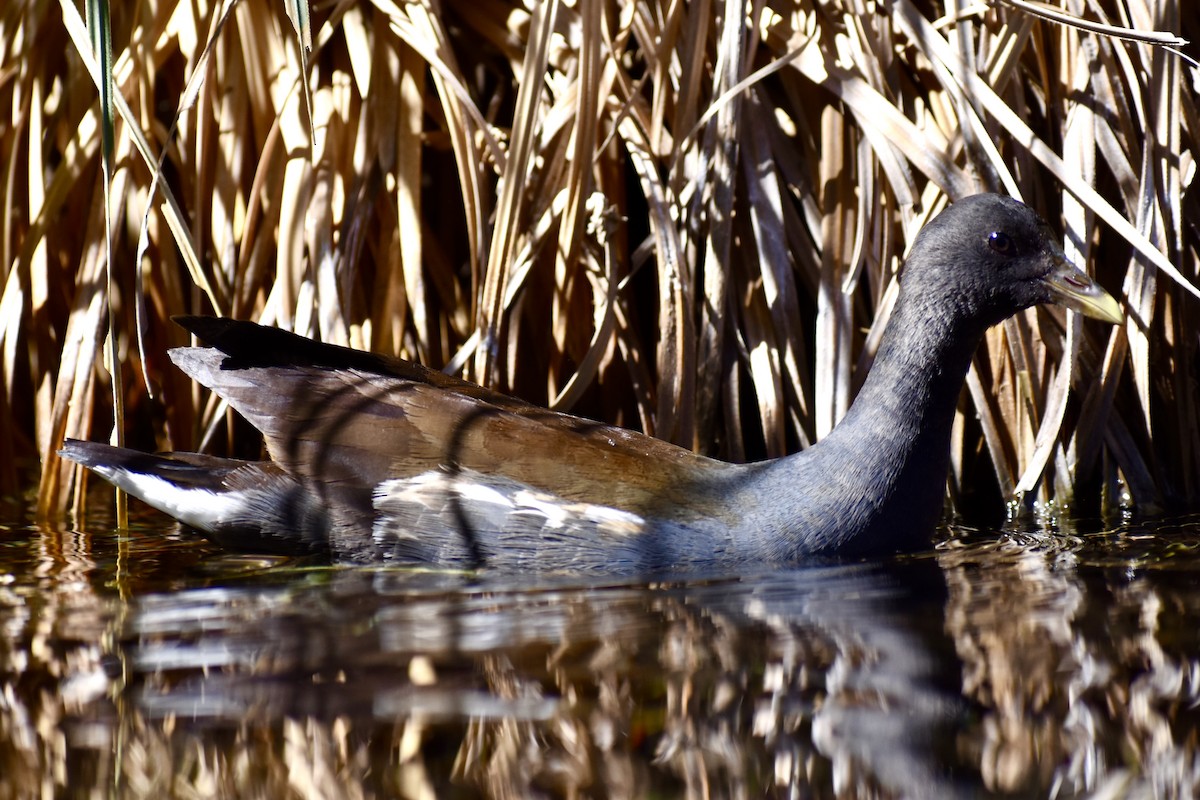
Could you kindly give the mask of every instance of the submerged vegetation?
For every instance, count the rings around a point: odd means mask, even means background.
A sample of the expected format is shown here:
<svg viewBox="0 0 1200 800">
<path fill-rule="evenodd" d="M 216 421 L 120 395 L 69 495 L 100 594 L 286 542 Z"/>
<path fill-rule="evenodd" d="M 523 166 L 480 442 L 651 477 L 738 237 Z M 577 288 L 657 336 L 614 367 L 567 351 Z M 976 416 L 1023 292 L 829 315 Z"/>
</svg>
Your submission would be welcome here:
<svg viewBox="0 0 1200 800">
<path fill-rule="evenodd" d="M 256 451 L 230 413 L 171 367 L 165 350 L 188 342 L 171 315 L 210 312 L 279 325 L 337 343 L 405 356 L 560 409 L 622 424 L 731 460 L 780 455 L 820 439 L 844 413 L 862 380 L 895 296 L 897 269 L 917 230 L 951 200 L 984 189 L 1016 194 L 1053 222 L 1073 259 L 1124 300 L 1126 326 L 1100 326 L 1054 309 L 1034 309 L 992 331 L 971 372 L 953 443 L 952 496 L 962 504 L 1012 498 L 1150 508 L 1200 495 L 1200 402 L 1197 370 L 1200 203 L 1195 187 L 1200 72 L 1184 39 L 1200 37 L 1200 17 L 1183 12 L 1189 0 L 1068 1 L 1063 12 L 1016 0 L 968 5 L 909 1 L 813 0 L 764 4 L 638 1 L 363 3 L 146 2 L 119 7 L 95 45 L 75 4 L 4 3 L 0 15 L 0 203 L 0 431 L 0 491 L 14 491 L 19 460 L 41 460 L 40 512 L 53 516 L 78 499 L 78 474 L 54 455 L 64 437 L 118 439 L 142 448 Z M 93 0 L 93 31 L 103 30 L 104 10 Z"/>
</svg>

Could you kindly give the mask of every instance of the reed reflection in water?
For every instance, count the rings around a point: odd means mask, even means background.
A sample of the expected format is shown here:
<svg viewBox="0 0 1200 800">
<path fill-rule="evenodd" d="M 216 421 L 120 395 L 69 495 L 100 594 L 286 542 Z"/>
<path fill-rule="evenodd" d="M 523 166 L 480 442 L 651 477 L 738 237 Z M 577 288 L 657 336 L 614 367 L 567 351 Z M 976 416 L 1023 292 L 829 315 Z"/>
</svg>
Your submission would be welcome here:
<svg viewBox="0 0 1200 800">
<path fill-rule="evenodd" d="M 959 535 L 932 554 L 884 563 L 820 567 L 737 577 L 582 585 L 566 579 L 502 579 L 363 568 L 318 569 L 224 557 L 186 535 L 136 533 L 117 550 L 112 536 L 21 529 L 0 551 L 0 798 L 57 795 L 300 797 L 585 796 L 1189 796 L 1197 787 L 1197 701 L 1200 605 L 1192 527 L 1085 536 Z"/>
</svg>

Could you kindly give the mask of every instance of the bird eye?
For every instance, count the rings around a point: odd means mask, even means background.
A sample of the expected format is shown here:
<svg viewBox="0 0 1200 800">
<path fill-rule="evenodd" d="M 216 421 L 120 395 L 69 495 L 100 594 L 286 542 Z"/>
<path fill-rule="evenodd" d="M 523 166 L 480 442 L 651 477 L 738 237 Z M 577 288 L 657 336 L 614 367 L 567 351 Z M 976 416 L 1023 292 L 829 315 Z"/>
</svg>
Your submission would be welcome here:
<svg viewBox="0 0 1200 800">
<path fill-rule="evenodd" d="M 993 251 L 1001 255 L 1011 255 L 1016 251 L 1011 237 L 1007 234 L 1001 231 L 996 231 L 989 234 L 987 241 L 989 248 Z"/>
</svg>

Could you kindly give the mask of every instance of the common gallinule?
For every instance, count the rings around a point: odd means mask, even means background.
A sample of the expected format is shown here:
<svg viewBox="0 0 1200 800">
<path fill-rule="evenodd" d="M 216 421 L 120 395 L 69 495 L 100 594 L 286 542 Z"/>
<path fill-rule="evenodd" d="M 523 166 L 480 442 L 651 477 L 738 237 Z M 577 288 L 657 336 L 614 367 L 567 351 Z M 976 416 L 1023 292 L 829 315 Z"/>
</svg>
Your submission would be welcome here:
<svg viewBox="0 0 1200 800">
<path fill-rule="evenodd" d="M 641 571 L 795 562 L 814 557 L 855 557 L 926 547 L 942 510 L 953 412 L 973 354 L 987 328 L 1033 304 L 1054 302 L 1115 324 L 1123 319 L 1113 298 L 1067 261 L 1048 226 L 1028 207 L 1007 197 L 985 194 L 962 199 L 931 221 L 918 235 L 903 271 L 900 293 L 870 373 L 845 418 L 823 441 L 793 456 L 744 465 L 716 461 L 641 434 L 546 410 L 408 362 L 324 344 L 246 322 L 188 316 L 178 321 L 209 346 L 174 349 L 170 357 L 186 373 L 224 398 L 264 434 L 271 461 L 240 461 L 188 453 L 153 455 L 70 440 L 60 453 L 228 547 L 243 550 L 322 553 L 340 561 L 395 560 L 507 569 Z"/>
</svg>

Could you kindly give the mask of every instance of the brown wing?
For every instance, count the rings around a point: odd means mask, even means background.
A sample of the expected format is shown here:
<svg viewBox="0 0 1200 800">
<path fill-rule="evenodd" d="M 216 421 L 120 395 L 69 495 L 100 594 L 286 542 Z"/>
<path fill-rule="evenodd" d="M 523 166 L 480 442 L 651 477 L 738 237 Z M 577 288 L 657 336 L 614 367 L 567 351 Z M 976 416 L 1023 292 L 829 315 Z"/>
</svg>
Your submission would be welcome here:
<svg viewBox="0 0 1200 800">
<path fill-rule="evenodd" d="M 170 353 L 177 366 L 224 398 L 264 434 L 272 458 L 291 473 L 325 483 L 374 487 L 386 480 L 408 477 L 440 467 L 501 475 L 568 499 L 676 517 L 723 516 L 714 486 L 739 469 L 698 455 L 652 437 L 535 407 L 444 376 L 430 380 L 422 368 L 402 376 L 359 369 L 291 364 L 260 366 L 209 348 L 180 348 Z"/>
</svg>

